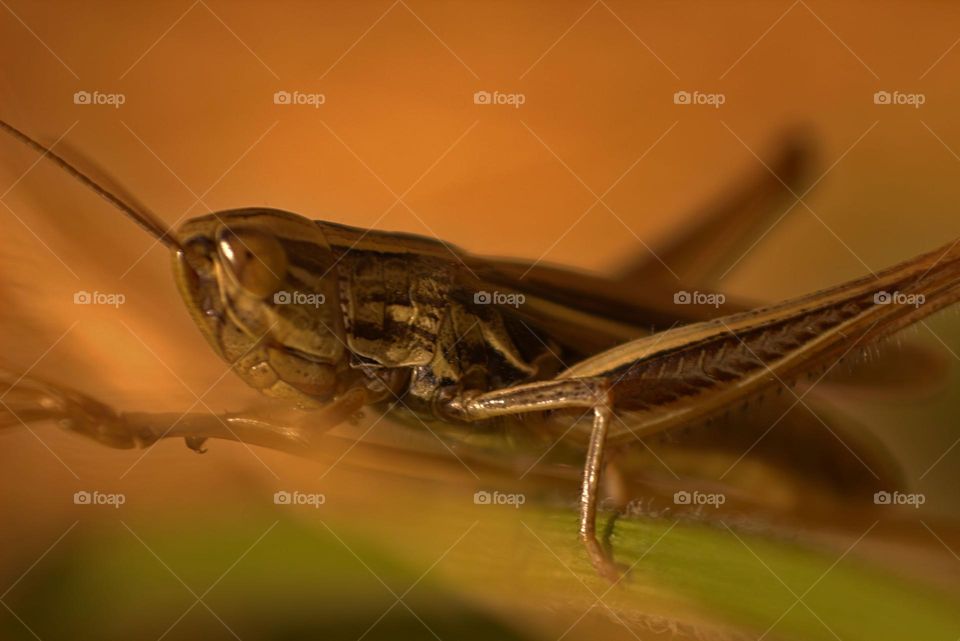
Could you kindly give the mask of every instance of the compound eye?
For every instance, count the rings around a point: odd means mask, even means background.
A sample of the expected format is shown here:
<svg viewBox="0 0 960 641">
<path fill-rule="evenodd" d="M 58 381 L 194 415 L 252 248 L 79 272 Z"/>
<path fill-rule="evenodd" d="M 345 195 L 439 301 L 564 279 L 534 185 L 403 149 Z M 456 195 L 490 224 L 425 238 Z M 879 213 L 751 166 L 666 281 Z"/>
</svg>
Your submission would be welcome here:
<svg viewBox="0 0 960 641">
<path fill-rule="evenodd" d="M 257 229 L 249 228 L 223 228 L 218 235 L 217 246 L 224 263 L 242 288 L 257 297 L 268 298 L 282 286 L 287 270 L 287 256 L 282 246 L 275 236 Z"/>
</svg>

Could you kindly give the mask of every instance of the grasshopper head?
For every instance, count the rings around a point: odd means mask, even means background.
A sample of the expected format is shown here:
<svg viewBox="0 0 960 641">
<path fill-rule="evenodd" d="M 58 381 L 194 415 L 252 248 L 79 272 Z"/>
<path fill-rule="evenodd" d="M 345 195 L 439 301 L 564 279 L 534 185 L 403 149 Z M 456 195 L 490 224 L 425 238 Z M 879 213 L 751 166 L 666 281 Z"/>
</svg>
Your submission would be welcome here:
<svg viewBox="0 0 960 641">
<path fill-rule="evenodd" d="M 211 345 L 249 384 L 269 394 L 312 406 L 335 397 L 346 366 L 343 323 L 340 313 L 335 258 L 320 229 L 311 221 L 291 213 L 266 209 L 232 210 L 192 219 L 175 236 L 162 220 L 147 210 L 133 206 L 91 179 L 60 155 L 1 119 L 0 130 L 40 153 L 105 200 L 172 251 L 179 288 L 194 319 Z"/>
<path fill-rule="evenodd" d="M 214 349 L 251 385 L 268 394 L 312 405 L 329 400 L 338 392 L 338 373 L 346 365 L 343 323 L 340 311 L 335 258 L 320 229 L 310 220 L 287 212 L 265 209 L 244 209 L 216 213 L 187 221 L 177 233 L 180 250 L 174 253 L 174 266 L 180 291 L 197 325 Z"/>
</svg>

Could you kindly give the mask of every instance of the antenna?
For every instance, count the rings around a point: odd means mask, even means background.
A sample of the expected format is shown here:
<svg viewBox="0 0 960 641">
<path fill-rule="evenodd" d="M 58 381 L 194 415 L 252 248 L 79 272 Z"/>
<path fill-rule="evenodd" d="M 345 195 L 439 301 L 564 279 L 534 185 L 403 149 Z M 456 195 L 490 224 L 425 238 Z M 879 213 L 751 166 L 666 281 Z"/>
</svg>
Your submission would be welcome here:
<svg viewBox="0 0 960 641">
<path fill-rule="evenodd" d="M 4 121 L 0 119 L 0 127 L 10 135 L 48 158 L 62 169 L 126 215 L 158 240 L 174 250 L 182 250 L 181 245 L 168 227 L 154 215 L 144 211 L 138 211 L 101 186 L 53 151 Z"/>
</svg>

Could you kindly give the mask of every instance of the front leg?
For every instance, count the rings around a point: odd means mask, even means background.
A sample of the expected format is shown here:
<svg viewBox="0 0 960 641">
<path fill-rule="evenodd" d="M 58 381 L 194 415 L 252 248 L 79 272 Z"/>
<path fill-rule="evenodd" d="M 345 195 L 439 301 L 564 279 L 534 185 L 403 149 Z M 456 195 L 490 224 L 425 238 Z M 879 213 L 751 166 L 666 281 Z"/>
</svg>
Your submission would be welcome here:
<svg viewBox="0 0 960 641">
<path fill-rule="evenodd" d="M 124 449 L 147 447 L 164 438 L 183 438 L 190 448 L 200 452 L 206 439 L 231 440 L 299 454 L 309 453 L 315 436 L 346 420 L 369 401 L 365 388 L 351 388 L 325 408 L 310 412 L 276 406 L 240 413 L 186 413 L 118 412 L 108 405 L 70 388 L 31 377 L 20 377 L 0 369 L 0 428 L 51 420 L 66 430 L 80 434 L 109 447 Z"/>
<path fill-rule="evenodd" d="M 461 420 L 480 420 L 497 416 L 570 408 L 593 408 L 593 421 L 582 481 L 579 505 L 579 536 L 595 569 L 607 579 L 616 582 L 620 577 L 620 571 L 608 553 L 604 550 L 596 536 L 596 518 L 599 482 L 603 469 L 604 450 L 611 416 L 609 385 L 605 379 L 593 378 L 554 380 L 520 385 L 475 396 L 450 399 L 445 409 Z"/>
</svg>

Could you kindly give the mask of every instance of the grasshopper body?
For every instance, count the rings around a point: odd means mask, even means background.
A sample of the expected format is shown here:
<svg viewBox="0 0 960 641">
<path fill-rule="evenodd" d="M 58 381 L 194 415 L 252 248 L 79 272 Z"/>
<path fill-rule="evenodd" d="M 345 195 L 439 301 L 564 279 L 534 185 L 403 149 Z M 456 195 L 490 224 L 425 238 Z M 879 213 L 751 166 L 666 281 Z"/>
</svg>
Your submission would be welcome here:
<svg viewBox="0 0 960 641">
<path fill-rule="evenodd" d="M 305 409 L 321 409 L 326 422 L 342 420 L 364 406 L 402 407 L 422 417 L 479 428 L 504 421 L 515 429 L 537 429 L 552 438 L 569 433 L 586 447 L 581 496 L 580 535 L 597 570 L 612 578 L 617 572 L 595 536 L 597 492 L 606 447 L 705 420 L 798 376 L 833 364 L 846 354 L 895 332 L 960 299 L 960 248 L 954 243 L 872 276 L 780 304 L 717 316 L 685 317 L 665 310 L 663 284 L 645 268 L 631 271 L 617 282 L 548 266 L 475 257 L 435 239 L 352 228 L 267 208 L 223 211 L 188 220 L 174 235 L 158 222 L 107 193 L 57 155 L 3 122 L 7 132 L 48 155 L 138 222 L 171 250 L 177 282 L 190 314 L 216 353 L 255 389 Z M 39 393 L 57 397 L 50 410 L 26 418 L 58 417 L 70 428 L 117 447 L 144 446 L 166 436 L 184 436 L 194 448 L 210 437 L 232 438 L 274 447 L 309 441 L 309 430 L 294 430 L 257 419 L 232 418 L 221 427 L 207 420 L 179 421 L 176 430 L 143 414 L 117 414 L 94 401 L 47 387 Z M 671 256 L 695 253 L 715 219 L 693 233 Z"/>
</svg>

